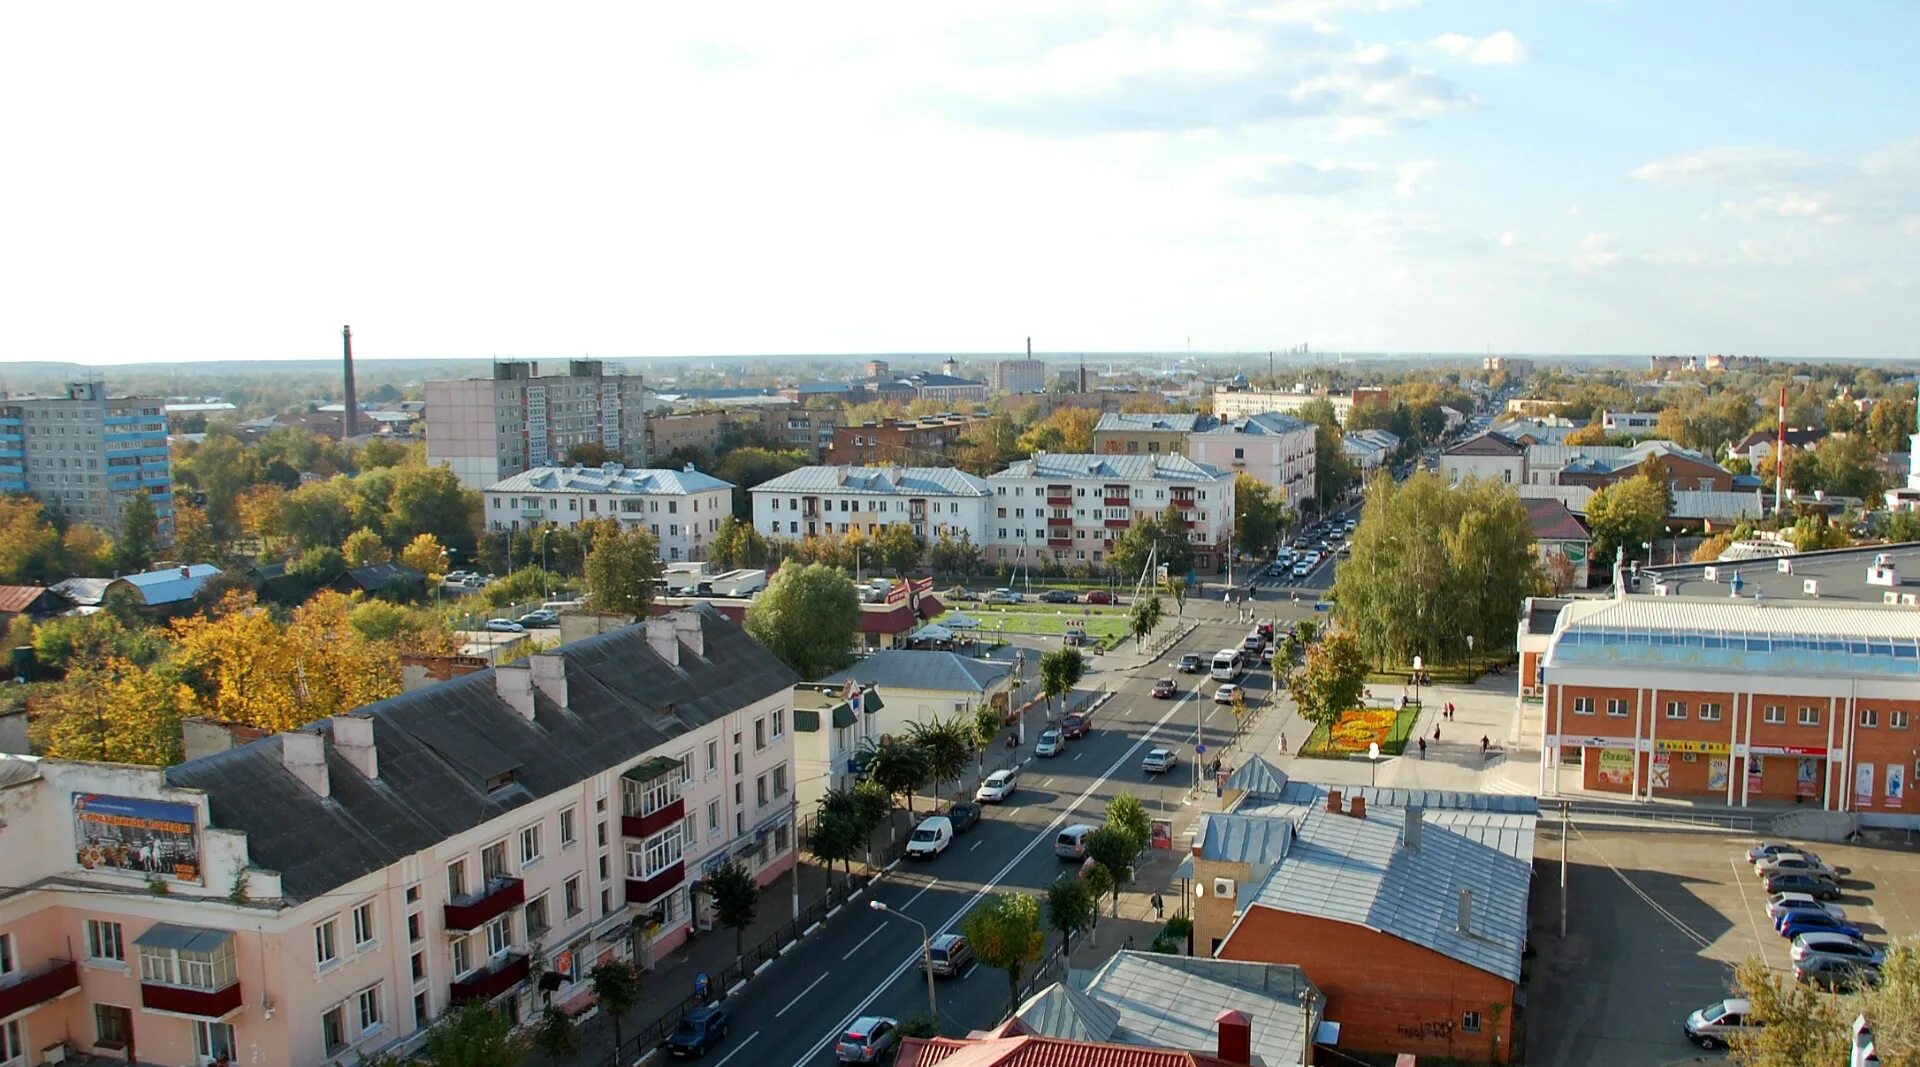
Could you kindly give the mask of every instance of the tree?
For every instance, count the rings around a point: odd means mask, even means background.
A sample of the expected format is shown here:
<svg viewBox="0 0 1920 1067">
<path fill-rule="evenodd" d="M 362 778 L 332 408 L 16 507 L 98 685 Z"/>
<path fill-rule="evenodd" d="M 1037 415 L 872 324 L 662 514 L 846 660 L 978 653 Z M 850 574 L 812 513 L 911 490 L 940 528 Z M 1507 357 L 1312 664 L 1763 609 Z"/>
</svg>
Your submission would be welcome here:
<svg viewBox="0 0 1920 1067">
<path fill-rule="evenodd" d="M 1088 857 L 1107 873 L 1111 903 L 1110 916 L 1117 918 L 1117 901 L 1120 890 L 1132 881 L 1134 863 L 1146 843 L 1135 837 L 1129 828 L 1108 822 L 1094 830 L 1084 841 Z"/>
<path fill-rule="evenodd" d="M 1788 533 L 1795 550 L 1799 552 L 1807 552 L 1846 547 L 1852 542 L 1844 527 L 1834 525 L 1828 522 L 1824 516 L 1801 515 Z"/>
<path fill-rule="evenodd" d="M 1880 471 L 1879 458 L 1866 438 L 1856 433 L 1843 436 L 1832 436 L 1821 442 L 1813 453 L 1812 476 L 1816 487 L 1829 495 L 1858 498 L 1874 504 L 1884 491 L 1884 479 Z"/>
<path fill-rule="evenodd" d="M 1729 532 L 1722 532 L 1705 538 L 1690 556 L 1690 562 L 1714 563 L 1725 553 L 1734 540 Z"/>
<path fill-rule="evenodd" d="M 741 521 L 730 514 L 723 518 L 708 551 L 709 558 L 718 566 L 729 568 L 745 567 L 758 568 L 766 566 L 769 558 L 769 547 L 767 541 L 752 525 L 750 521 Z"/>
<path fill-rule="evenodd" d="M 433 534 L 421 533 L 412 538 L 401 551 L 400 560 L 403 564 L 426 575 L 442 575 L 447 572 L 449 559 L 444 548 Z"/>
<path fill-rule="evenodd" d="M 736 934 L 736 961 L 744 956 L 744 932 L 756 920 L 759 900 L 759 889 L 752 876 L 729 857 L 718 869 L 705 877 L 704 884 L 714 904 L 715 916 L 721 924 L 733 929 Z"/>
<path fill-rule="evenodd" d="M 985 759 L 988 747 L 993 743 L 1003 723 L 1000 712 L 991 705 L 983 705 L 975 711 L 971 724 L 971 739 L 979 760 L 979 771 L 981 778 L 985 778 Z"/>
<path fill-rule="evenodd" d="M 1275 549 L 1279 540 L 1292 522 L 1292 514 L 1285 502 L 1274 497 L 1274 488 L 1241 471 L 1235 478 L 1235 526 L 1234 541 L 1236 549 L 1256 555 L 1266 555 Z"/>
<path fill-rule="evenodd" d="M 1167 513 L 1136 520 L 1115 542 L 1109 554 L 1110 565 L 1115 574 L 1133 580 L 1143 573 L 1150 557 L 1167 567 L 1169 576 L 1184 578 L 1193 568 L 1193 554 L 1184 523 L 1184 516 L 1176 509 L 1169 508 Z"/>
<path fill-rule="evenodd" d="M 223 555 L 215 541 L 205 512 L 193 506 L 176 502 L 173 513 L 174 525 L 173 554 L 175 558 L 191 563 L 216 563 L 222 561 Z"/>
<path fill-rule="evenodd" d="M 915 722 L 910 725 L 910 742 L 921 750 L 924 756 L 935 802 L 939 800 L 940 783 L 957 780 L 968 767 L 973 755 L 972 723 L 958 714 L 945 721 Z"/>
<path fill-rule="evenodd" d="M 450 469 L 443 467 L 406 467 L 395 472 L 386 526 L 389 544 L 404 545 L 421 533 L 431 533 L 442 543 L 467 554 L 474 548 L 482 514 L 482 499 L 478 492 L 464 488 Z"/>
<path fill-rule="evenodd" d="M 1571 446 L 1597 446 L 1606 445 L 1608 438 L 1603 423 L 1597 419 L 1589 421 L 1586 425 L 1575 430 L 1564 438 L 1564 444 Z"/>
<path fill-rule="evenodd" d="M 1140 848 L 1144 850 L 1151 841 L 1152 831 L 1152 819 L 1138 799 L 1130 793 L 1120 793 L 1108 801 L 1105 812 L 1107 824 L 1117 826 L 1136 840 Z"/>
<path fill-rule="evenodd" d="M 1305 667 L 1289 679 L 1289 690 L 1302 716 L 1331 730 L 1341 713 L 1357 706 L 1365 686 L 1367 663 L 1364 651 L 1350 633 L 1341 631 L 1311 646 L 1307 651 Z"/>
<path fill-rule="evenodd" d="M 736 447 L 725 454 L 712 468 L 713 476 L 737 487 L 733 495 L 735 517 L 750 523 L 752 516 L 752 489 L 767 482 L 808 465 L 814 461 L 805 453 L 797 450 L 775 450 L 756 446 Z"/>
<path fill-rule="evenodd" d="M 1093 451 L 1092 435 L 1101 414 L 1095 410 L 1069 405 L 1062 405 L 1031 426 L 1018 437 L 1017 451 L 1026 455 L 1041 451 L 1064 453 L 1089 453 Z"/>
<path fill-rule="evenodd" d="M 935 573 L 944 577 L 964 579 L 980 572 L 983 566 L 983 556 L 980 548 L 971 541 L 970 533 L 962 529 L 957 539 L 942 531 L 928 551 L 928 565 Z"/>
<path fill-rule="evenodd" d="M 655 592 L 655 581 L 659 576 L 658 549 L 653 534 L 636 523 L 628 530 L 606 529 L 596 537 L 586 559 L 585 568 L 587 603 L 593 610 L 642 618 L 646 617 Z"/>
<path fill-rule="evenodd" d="M 417 449 L 405 442 L 386 439 L 382 437 L 374 437 L 367 440 L 355 453 L 354 460 L 357 469 L 363 472 L 375 469 L 396 467 L 424 462 L 424 449 Z"/>
<path fill-rule="evenodd" d="M 279 503 L 278 528 L 301 550 L 339 546 L 352 530 L 355 495 L 351 481 L 342 475 L 329 480 L 306 483 L 283 496 Z"/>
<path fill-rule="evenodd" d="M 1873 448 L 1883 454 L 1897 453 L 1908 447 L 1908 436 L 1917 430 L 1914 397 L 1902 397 L 1897 399 L 1884 399 L 1875 403 L 1866 420 L 1864 433 Z"/>
<path fill-rule="evenodd" d="M 59 553 L 64 560 L 66 571 L 73 576 L 94 577 L 110 576 L 113 569 L 113 546 L 106 534 L 91 524 L 80 523 L 69 526 L 61 537 Z"/>
<path fill-rule="evenodd" d="M 641 975 L 631 963 L 615 960 L 596 966 L 590 973 L 590 980 L 597 1004 L 607 1012 L 613 1032 L 616 1057 L 623 1046 L 623 1020 L 639 999 L 641 991 Z"/>
<path fill-rule="evenodd" d="M 1643 477 L 1637 476 L 1616 482 L 1595 492 L 1588 504 L 1587 521 L 1593 537 L 1589 558 L 1610 567 L 1618 549 L 1624 549 L 1630 559 L 1642 545 L 1653 541 L 1667 519 L 1665 488 Z"/>
<path fill-rule="evenodd" d="M 578 1029 L 572 1016 L 567 1012 L 550 1004 L 544 1008 L 532 1032 L 531 1043 L 549 1057 L 555 1059 L 573 1055 L 579 1051 L 580 1041 Z"/>
<path fill-rule="evenodd" d="M 1307 402 L 1295 413 L 1297 417 L 1315 425 L 1315 484 L 1317 501 L 1323 512 L 1359 481 L 1359 473 L 1351 459 L 1346 456 L 1342 443 L 1342 434 L 1331 401 L 1318 397 Z"/>
<path fill-rule="evenodd" d="M 1540 583 L 1541 569 L 1533 541 L 1529 516 L 1512 489 L 1504 484 L 1478 481 L 1455 489 L 1458 520 L 1446 537 L 1449 560 L 1449 587 L 1456 598 L 1454 631 L 1473 637 L 1479 650 L 1490 651 L 1502 647 L 1513 636 L 1513 624 L 1523 601 Z"/>
<path fill-rule="evenodd" d="M 807 845 L 812 855 L 826 865 L 829 875 L 835 862 L 844 864 L 850 880 L 850 860 L 860 850 L 861 842 L 850 815 L 834 808 L 831 797 L 826 797 L 809 833 Z"/>
<path fill-rule="evenodd" d="M 962 920 L 962 932 L 978 959 L 987 966 L 1003 970 L 1008 976 L 1010 997 L 1009 1014 L 1017 1010 L 1021 980 L 1028 965 L 1042 958 L 1046 930 L 1040 924 L 1038 897 L 1021 893 L 995 894 L 976 908 Z"/>
<path fill-rule="evenodd" d="M 430 1028 L 421 1050 L 427 1061 L 437 1067 L 520 1067 L 526 1052 L 527 1038 L 515 1032 L 513 1022 L 504 1013 L 496 1012 L 485 1001 L 472 1001 L 447 1010 Z"/>
<path fill-rule="evenodd" d="M 1097 916 L 1097 901 L 1085 880 L 1074 874 L 1066 874 L 1055 880 L 1045 889 L 1045 910 L 1047 926 L 1062 936 L 1062 952 L 1070 956 L 1072 936 L 1091 929 Z"/>
<path fill-rule="evenodd" d="M 47 701 L 49 729 L 45 755 L 64 759 L 98 761 L 166 767 L 182 760 L 181 719 L 193 709 L 193 694 L 167 671 L 139 666 L 117 655 L 80 660 L 72 666 L 64 683 L 54 690 Z"/>
<path fill-rule="evenodd" d="M 562 464 L 571 467 L 598 467 L 610 462 L 624 464 L 624 459 L 618 454 L 608 449 L 604 444 L 597 442 L 581 442 L 570 446 L 563 455 Z"/>
<path fill-rule="evenodd" d="M 804 679 L 814 679 L 851 664 L 854 635 L 859 621 L 859 598 L 851 580 L 841 571 L 817 563 L 800 566 L 789 563 L 776 572 L 767 588 L 753 599 L 745 618 L 745 630 Z"/>
<path fill-rule="evenodd" d="M 896 740 L 883 740 L 878 743 L 869 743 L 864 750 L 866 757 L 866 773 L 869 779 L 885 790 L 889 798 L 904 797 L 909 815 L 913 813 L 914 796 L 918 789 L 926 784 L 931 774 L 927 755 L 919 746 Z"/>
<path fill-rule="evenodd" d="M 1129 631 L 1138 645 L 1158 626 L 1163 616 L 1163 610 L 1159 596 L 1156 595 L 1142 598 L 1136 601 L 1129 610 Z"/>
<path fill-rule="evenodd" d="M 365 639 L 349 622 L 350 600 L 336 592 L 324 591 L 291 612 L 284 628 L 246 592 L 231 592 L 214 607 L 209 617 L 187 616 L 170 623 L 176 649 L 173 662 L 181 681 L 194 691 L 199 713 L 279 732 L 348 712 L 400 692 L 399 651 L 394 645 Z"/>
<path fill-rule="evenodd" d="M 0 580 L 14 584 L 45 583 L 61 578 L 61 538 L 38 500 L 22 495 L 0 496 Z"/>
<path fill-rule="evenodd" d="M 926 548 L 925 540 L 913 530 L 913 526 L 903 523 L 894 523 L 887 526 L 873 542 L 879 564 L 886 570 L 903 577 L 918 569 Z"/>
<path fill-rule="evenodd" d="M 386 545 L 372 530 L 363 527 L 346 538 L 341 547 L 341 552 L 348 567 L 362 567 L 389 562 L 391 554 Z"/>
<path fill-rule="evenodd" d="M 1835 997 L 1799 984 L 1766 966 L 1760 958 L 1748 958 L 1735 969 L 1735 992 L 1753 1002 L 1752 1019 L 1762 1025 L 1732 1041 L 1731 1062 L 1752 1067 L 1797 1067 L 1802 1064 L 1839 1062 L 1848 1047 L 1852 1020 L 1865 1013 L 1872 1025 L 1879 1063 L 1909 1067 L 1920 1060 L 1920 978 L 1920 953 L 1911 939 L 1888 945 L 1878 985 Z"/>
<path fill-rule="evenodd" d="M 153 563 L 158 527 L 158 516 L 150 495 L 144 491 L 135 491 L 122 506 L 115 546 L 115 565 L 123 573 L 135 573 L 147 570 Z"/>
<path fill-rule="evenodd" d="M 1050 720 L 1052 716 L 1053 700 L 1070 692 L 1085 674 L 1086 664 L 1085 658 L 1078 648 L 1064 647 L 1043 654 L 1040 659 L 1039 668 L 1043 694 L 1047 698 Z"/>
</svg>

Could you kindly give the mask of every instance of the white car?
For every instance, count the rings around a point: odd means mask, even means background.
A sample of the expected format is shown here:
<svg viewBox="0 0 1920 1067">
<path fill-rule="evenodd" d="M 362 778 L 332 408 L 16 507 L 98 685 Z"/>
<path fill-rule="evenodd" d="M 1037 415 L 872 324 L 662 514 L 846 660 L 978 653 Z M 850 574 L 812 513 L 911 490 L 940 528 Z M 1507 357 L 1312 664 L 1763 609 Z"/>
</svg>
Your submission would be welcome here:
<svg viewBox="0 0 1920 1067">
<path fill-rule="evenodd" d="M 1770 856 L 1783 853 L 1797 853 L 1801 851 L 1798 846 L 1782 842 L 1760 842 L 1749 848 L 1746 853 L 1746 860 L 1750 863 L 1755 863 Z"/>
<path fill-rule="evenodd" d="M 1018 781 L 1017 771 L 1009 770 L 998 770 L 989 775 L 977 789 L 975 797 L 976 801 L 983 803 L 999 803 L 1005 801 L 1016 792 Z"/>
<path fill-rule="evenodd" d="M 1143 758 L 1142 765 L 1143 770 L 1149 774 L 1156 774 L 1165 772 L 1172 769 L 1177 764 L 1177 756 L 1172 750 L 1164 748 L 1154 748 Z"/>
<path fill-rule="evenodd" d="M 1823 902 L 1808 894 L 1796 892 L 1776 893 L 1769 897 L 1766 912 L 1769 921 L 1777 920 L 1782 912 L 1789 909 L 1824 910 L 1838 919 L 1845 919 L 1844 909 L 1837 904 Z"/>
<path fill-rule="evenodd" d="M 1065 745 L 1064 735 L 1057 729 L 1048 729 L 1041 734 L 1036 744 L 1035 755 L 1041 757 L 1051 757 L 1059 755 L 1064 749 Z"/>
<path fill-rule="evenodd" d="M 523 633 L 527 628 L 521 624 L 507 618 L 494 618 L 486 621 L 485 630 L 489 632 L 504 633 Z"/>
<path fill-rule="evenodd" d="M 1303 578 L 1308 576 L 1311 572 L 1313 568 L 1309 563 L 1301 562 L 1294 565 L 1292 569 L 1292 576 L 1296 578 Z"/>
<path fill-rule="evenodd" d="M 1837 873 L 1812 853 L 1780 853 L 1761 859 L 1755 863 L 1755 875 L 1763 879 L 1775 874 L 1794 872 L 1814 874 L 1824 873 L 1830 875 Z"/>
<path fill-rule="evenodd" d="M 954 834 L 951 820 L 945 816 L 930 816 L 923 820 L 914 831 L 907 844 L 905 851 L 908 858 L 931 858 L 943 852 L 951 844 Z"/>
<path fill-rule="evenodd" d="M 1222 684 L 1215 692 L 1213 700 L 1216 704 L 1229 705 L 1233 703 L 1240 692 L 1240 687 L 1234 684 Z"/>
</svg>

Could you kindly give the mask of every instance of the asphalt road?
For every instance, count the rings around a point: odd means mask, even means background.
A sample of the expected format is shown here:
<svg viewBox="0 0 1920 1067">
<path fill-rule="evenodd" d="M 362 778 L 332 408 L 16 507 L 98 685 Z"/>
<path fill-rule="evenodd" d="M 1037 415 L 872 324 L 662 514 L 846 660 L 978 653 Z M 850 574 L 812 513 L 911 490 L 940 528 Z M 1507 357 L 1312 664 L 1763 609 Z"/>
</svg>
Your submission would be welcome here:
<svg viewBox="0 0 1920 1067">
<path fill-rule="evenodd" d="M 903 1018 L 927 1011 L 927 984 L 919 969 L 921 930 L 901 917 L 923 923 L 933 935 L 958 928 L 961 918 L 990 891 L 1040 889 L 1070 868 L 1051 851 L 1059 828 L 1081 822 L 1098 824 L 1106 802 L 1121 791 L 1134 793 L 1156 817 L 1178 811 L 1191 787 L 1196 724 L 1204 718 L 1214 736 L 1231 725 L 1230 709 L 1211 703 L 1214 684 L 1203 675 L 1176 675 L 1181 691 L 1174 701 L 1152 699 L 1152 680 L 1188 650 L 1206 655 L 1238 639 L 1245 624 L 1206 621 L 1155 668 L 1117 682 L 1114 695 L 1096 714 L 1093 731 L 1053 759 L 1032 758 L 1029 744 L 1019 792 L 1006 805 L 988 806 L 984 821 L 935 859 L 900 866 L 869 894 L 765 969 L 735 1001 L 732 1035 L 707 1058 L 714 1067 L 760 1065 L 807 1067 L 835 1062 L 833 1045 L 851 1020 L 868 1013 Z M 1011 994 L 1005 973 L 976 966 L 963 975 L 936 983 L 942 1033 L 958 1034 L 995 1024 L 1005 1013 Z M 1140 768 L 1140 758 L 1152 745 L 1173 745 L 1182 761 L 1174 771 L 1150 780 Z M 1263 671 L 1245 677 L 1250 698 L 1265 698 L 1269 680 Z M 867 900 L 883 901 L 893 914 L 870 911 Z"/>
</svg>

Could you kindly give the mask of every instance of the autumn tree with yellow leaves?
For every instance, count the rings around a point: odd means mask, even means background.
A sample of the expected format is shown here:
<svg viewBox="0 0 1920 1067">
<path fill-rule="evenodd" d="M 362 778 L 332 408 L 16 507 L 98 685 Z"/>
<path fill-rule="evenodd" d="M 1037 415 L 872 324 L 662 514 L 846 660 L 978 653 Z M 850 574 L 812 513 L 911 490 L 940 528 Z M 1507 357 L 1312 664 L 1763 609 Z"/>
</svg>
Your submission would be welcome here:
<svg viewBox="0 0 1920 1067">
<path fill-rule="evenodd" d="M 45 713 L 49 721 L 46 755 L 54 758 L 165 766 L 182 760 L 181 718 L 193 712 L 195 695 L 164 667 L 142 667 L 123 657 L 90 658 L 70 671 L 66 682 L 49 696 Z"/>
</svg>

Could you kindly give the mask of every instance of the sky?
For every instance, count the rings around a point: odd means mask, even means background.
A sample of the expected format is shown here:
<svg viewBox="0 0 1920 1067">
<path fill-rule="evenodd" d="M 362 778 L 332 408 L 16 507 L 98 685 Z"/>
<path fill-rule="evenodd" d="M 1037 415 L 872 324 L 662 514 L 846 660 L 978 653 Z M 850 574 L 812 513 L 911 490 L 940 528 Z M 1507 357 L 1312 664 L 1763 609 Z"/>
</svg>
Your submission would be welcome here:
<svg viewBox="0 0 1920 1067">
<path fill-rule="evenodd" d="M 0 16 L 0 298 L 6 309 L 0 361 L 144 362 L 334 357 L 343 323 L 366 358 L 1006 351 L 1254 352 L 1308 344 L 1317 352 L 1736 353 L 1792 358 L 1920 358 L 1920 4 L 1577 0 L 1496 4 L 1398 0 L 976 0 L 838 3 L 11 4 Z"/>
</svg>

